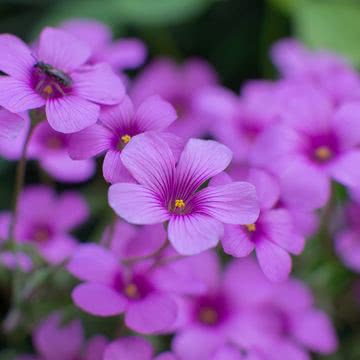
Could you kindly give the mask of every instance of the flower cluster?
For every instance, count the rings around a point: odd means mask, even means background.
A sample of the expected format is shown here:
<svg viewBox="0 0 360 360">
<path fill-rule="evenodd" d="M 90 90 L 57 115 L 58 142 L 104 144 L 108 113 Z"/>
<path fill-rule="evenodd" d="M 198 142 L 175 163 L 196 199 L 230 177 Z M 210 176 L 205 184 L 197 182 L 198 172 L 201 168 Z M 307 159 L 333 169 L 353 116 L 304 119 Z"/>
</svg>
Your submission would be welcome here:
<svg viewBox="0 0 360 360">
<path fill-rule="evenodd" d="M 36 160 L 46 174 L 60 183 L 78 183 L 90 180 L 96 173 L 96 164 L 101 160 L 103 177 L 95 179 L 106 191 L 93 194 L 89 191 L 67 190 L 58 195 L 49 185 L 31 185 L 19 190 L 13 212 L 0 212 L 1 264 L 10 271 L 19 272 L 30 285 L 16 295 L 14 304 L 36 295 L 39 279 L 34 276 L 44 269 L 61 269 L 69 278 L 66 295 L 74 312 L 64 324 L 66 305 L 43 318 L 32 334 L 33 348 L 38 355 L 19 355 L 18 359 L 70 360 L 74 359 L 205 360 L 259 360 L 310 359 L 309 351 L 328 355 L 337 349 L 337 338 L 330 318 L 316 306 L 310 287 L 290 275 L 292 268 L 292 255 L 301 255 L 314 235 L 334 238 L 336 252 L 348 267 L 360 272 L 360 77 L 344 60 L 330 53 L 310 51 L 294 40 L 282 40 L 272 48 L 272 58 L 282 77 L 275 81 L 259 80 L 247 82 L 238 95 L 220 85 L 214 70 L 204 60 L 192 59 L 180 65 L 169 59 L 153 60 L 134 80 L 125 74 L 125 70 L 139 67 L 145 61 L 146 49 L 138 39 L 112 40 L 111 32 L 105 25 L 92 20 L 70 20 L 54 28 L 45 28 L 33 44 L 28 45 L 13 35 L 0 34 L 0 155 L 9 160 L 19 160 L 20 172 L 25 160 Z M 97 242 L 83 242 L 81 231 L 71 232 L 93 217 L 85 197 L 109 205 L 101 207 L 107 225 Z M 79 309 L 93 317 L 105 318 L 114 333 L 84 335 Z M 155 345 L 141 335 L 167 336 L 170 350 Z M 347 192 L 347 204 L 337 204 L 335 198 L 338 187 Z"/>
</svg>

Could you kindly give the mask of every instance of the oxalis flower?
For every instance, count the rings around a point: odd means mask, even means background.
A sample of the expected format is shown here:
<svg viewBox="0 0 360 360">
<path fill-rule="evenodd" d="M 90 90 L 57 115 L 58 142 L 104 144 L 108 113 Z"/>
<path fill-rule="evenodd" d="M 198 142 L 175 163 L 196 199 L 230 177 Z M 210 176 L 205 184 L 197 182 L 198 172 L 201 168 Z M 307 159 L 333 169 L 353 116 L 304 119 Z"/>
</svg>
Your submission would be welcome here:
<svg viewBox="0 0 360 360">
<path fill-rule="evenodd" d="M 103 165 L 103 174 L 106 181 L 113 183 L 132 180 L 131 176 L 122 163 L 120 155 L 125 146 L 138 134 L 152 130 L 157 131 L 165 130 L 172 122 L 176 120 L 176 114 L 175 110 L 170 103 L 166 102 L 157 96 L 151 96 L 146 100 L 135 110 L 132 102 L 127 95 L 119 105 L 104 108 L 100 113 L 99 122 L 71 136 L 69 148 L 69 153 L 72 158 L 76 160 L 83 160 L 88 159 L 103 152 L 106 152 Z M 171 143 L 171 147 L 183 147 L 182 141 L 178 141 L 175 135 L 163 133 L 161 136 L 165 137 L 166 141 Z"/>
<path fill-rule="evenodd" d="M 122 162 L 139 184 L 121 183 L 110 186 L 109 194 L 109 203 L 116 213 L 130 223 L 139 224 L 151 224 L 168 222 L 168 237 L 173 246 L 179 253 L 187 255 L 199 253 L 216 245 L 223 232 L 223 223 L 238 224 L 246 224 L 253 223 L 257 219 L 259 212 L 254 185 L 244 182 L 235 182 L 221 186 L 209 186 L 204 189 L 198 190 L 207 180 L 221 172 L 229 165 L 232 155 L 231 151 L 225 146 L 217 142 L 194 139 L 189 140 L 180 156 L 177 165 L 173 153 L 167 143 L 154 133 L 150 132 L 136 136 L 121 154 Z"/>
<path fill-rule="evenodd" d="M 0 104 L 11 112 L 20 112 L 45 106 L 46 116 L 51 127 L 57 131 L 65 133 L 75 132 L 94 124 L 97 120 L 100 108 L 99 104 L 112 105 L 119 103 L 123 98 L 125 91 L 122 82 L 112 71 L 109 65 L 104 63 L 93 65 L 84 65 L 92 53 L 87 45 L 71 35 L 63 31 L 51 28 L 45 28 L 42 32 L 36 49 L 33 53 L 27 45 L 15 36 L 8 34 L 0 35 L 0 68 L 7 76 L 0 76 Z"/>
</svg>

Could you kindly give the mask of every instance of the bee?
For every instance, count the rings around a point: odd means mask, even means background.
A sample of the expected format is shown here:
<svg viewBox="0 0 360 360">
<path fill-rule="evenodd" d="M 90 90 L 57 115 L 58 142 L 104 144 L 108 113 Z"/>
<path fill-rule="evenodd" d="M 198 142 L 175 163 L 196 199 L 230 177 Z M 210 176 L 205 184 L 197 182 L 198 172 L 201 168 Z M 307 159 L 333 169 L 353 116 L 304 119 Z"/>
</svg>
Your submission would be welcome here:
<svg viewBox="0 0 360 360">
<path fill-rule="evenodd" d="M 62 71 L 55 68 L 51 65 L 43 62 L 42 61 L 38 61 L 34 64 L 34 68 L 40 69 L 39 70 L 39 71 L 45 74 L 49 77 L 51 78 L 61 85 L 65 87 L 68 87 L 72 85 L 72 79 L 66 74 Z"/>
</svg>

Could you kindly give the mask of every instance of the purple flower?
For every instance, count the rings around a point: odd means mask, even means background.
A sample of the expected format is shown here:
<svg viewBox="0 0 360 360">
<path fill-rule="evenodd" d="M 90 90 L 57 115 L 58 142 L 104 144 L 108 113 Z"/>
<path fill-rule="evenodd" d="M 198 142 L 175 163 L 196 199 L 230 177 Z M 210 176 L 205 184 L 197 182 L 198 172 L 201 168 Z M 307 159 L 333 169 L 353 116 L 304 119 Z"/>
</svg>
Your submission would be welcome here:
<svg viewBox="0 0 360 360">
<path fill-rule="evenodd" d="M 86 203 L 81 196 L 73 192 L 66 192 L 62 195 L 58 197 L 50 188 L 39 186 L 33 186 L 26 189 L 21 195 L 19 202 L 19 207 L 18 220 L 15 229 L 15 238 L 17 242 L 31 244 L 36 247 L 42 256 L 49 262 L 54 264 L 59 263 L 71 255 L 78 245 L 77 240 L 71 235 L 68 232 L 86 220 L 88 216 L 88 208 Z"/>
<path fill-rule="evenodd" d="M 359 75 L 344 58 L 342 58 L 337 55 L 323 50 L 317 51 L 309 51 L 300 43 L 293 39 L 284 39 L 275 44 L 272 50 L 272 57 L 274 62 L 283 76 L 292 80 L 303 82 L 308 82 L 316 86 L 330 96 L 335 105 L 347 100 L 360 99 L 360 80 Z"/>
<path fill-rule="evenodd" d="M 163 226 L 159 224 L 155 225 L 148 225 L 140 227 L 132 225 L 122 221 L 117 220 L 112 233 L 110 229 L 105 230 L 102 240 L 104 244 L 110 243 L 110 250 L 120 259 L 126 260 L 134 258 L 146 257 L 151 255 L 158 251 L 165 243 L 167 234 Z"/>
<path fill-rule="evenodd" d="M 6 141 L 13 141 L 17 137 L 18 137 L 22 130 L 25 126 L 25 119 L 18 114 L 14 114 L 6 110 L 7 109 L 0 108 L 0 137 L 1 141 L 5 140 Z"/>
<path fill-rule="evenodd" d="M 257 324 L 247 333 L 248 325 L 245 321 L 238 321 L 232 335 L 232 342 L 240 347 L 247 343 L 248 347 L 260 350 L 261 358 L 277 360 L 288 359 L 301 360 L 310 358 L 307 351 L 317 352 L 323 354 L 333 353 L 337 347 L 337 338 L 329 317 L 323 312 L 315 308 L 311 292 L 304 284 L 297 280 L 291 279 L 279 284 L 269 282 L 259 270 L 255 263 L 247 259 L 233 261 L 228 267 L 226 273 L 226 281 L 232 285 L 232 296 L 249 316 Z M 244 300 L 247 305 L 244 309 Z"/>
<path fill-rule="evenodd" d="M 172 59 L 159 59 L 151 63 L 136 80 L 131 90 L 131 96 L 136 104 L 140 103 L 150 96 L 157 94 L 172 104 L 176 109 L 178 116 L 178 121 L 173 124 L 169 129 L 184 139 L 194 136 L 206 135 L 209 127 L 209 122 L 206 116 L 202 115 L 197 106 L 197 98 L 205 88 L 212 86 L 216 83 L 216 75 L 213 69 L 205 61 L 198 59 L 190 59 L 182 65 L 178 65 Z"/>
<path fill-rule="evenodd" d="M 338 254 L 346 265 L 350 268 L 360 273 L 360 207 L 359 203 L 355 202 L 351 202 L 345 205 L 344 212 L 345 217 L 343 225 L 346 225 L 339 231 L 338 231 L 335 237 L 335 247 Z"/>
<path fill-rule="evenodd" d="M 255 185 L 260 206 L 260 213 L 259 217 L 255 222 L 247 224 L 243 226 L 235 225 L 226 225 L 222 243 L 225 252 L 237 257 L 243 257 L 248 255 L 255 249 L 259 264 L 265 275 L 272 281 L 282 281 L 286 279 L 289 274 L 291 267 L 291 258 L 288 253 L 298 254 L 302 251 L 304 244 L 304 239 L 300 234 L 295 227 L 291 213 L 284 208 L 276 207 L 279 200 L 280 193 L 280 189 L 276 179 L 262 171 L 253 169 L 250 172 L 247 180 Z"/>
<path fill-rule="evenodd" d="M 104 178 L 111 183 L 115 183 L 121 181 L 130 181 L 132 177 L 124 166 L 120 156 L 122 150 L 126 147 L 128 143 L 134 141 L 136 135 L 153 130 L 165 130 L 176 118 L 176 112 L 170 104 L 162 100 L 158 96 L 153 96 L 144 101 L 135 112 L 131 100 L 127 96 L 118 106 L 104 108 L 100 114 L 99 123 L 92 126 L 71 136 L 71 140 L 69 150 L 70 156 L 74 159 L 87 159 L 106 151 L 103 167 Z M 175 138 L 169 134 L 162 134 L 165 138 L 173 143 Z"/>
<path fill-rule="evenodd" d="M 24 360 L 28 359 L 37 360 L 72 360 L 76 359 L 97 360 L 102 360 L 104 352 L 108 342 L 103 336 L 99 335 L 93 336 L 85 343 L 82 325 L 79 320 L 74 320 L 65 325 L 61 325 L 62 317 L 60 313 L 53 313 L 38 325 L 33 334 L 33 344 L 38 356 L 24 355 L 17 357 L 17 360 Z"/>
<path fill-rule="evenodd" d="M 104 360 L 117 360 L 121 359 L 142 360 L 177 360 L 176 356 L 169 352 L 163 353 L 155 357 L 153 355 L 153 349 L 151 343 L 147 340 L 139 337 L 131 336 L 123 337 L 110 343 L 107 347 L 104 353 Z"/>
<path fill-rule="evenodd" d="M 139 263 L 128 269 L 121 267 L 116 256 L 109 251 L 96 245 L 84 245 L 75 253 L 68 266 L 68 270 L 75 276 L 85 282 L 74 289 L 72 293 L 73 300 L 78 307 L 91 314 L 101 316 L 110 316 L 125 313 L 125 322 L 128 327 L 140 333 L 166 332 L 175 322 L 177 314 L 177 307 L 172 295 L 162 288 L 153 276 L 151 269 L 152 262 L 145 262 Z"/>
<path fill-rule="evenodd" d="M 327 98 L 311 87 L 307 87 L 308 91 L 304 93 L 302 99 L 298 98 L 291 103 L 291 98 L 283 113 L 283 121 L 268 128 L 258 139 L 252 154 L 252 162 L 256 165 L 269 168 L 275 173 L 283 171 L 291 164 L 295 163 L 306 168 L 312 168 L 311 182 L 324 189 L 317 195 L 326 201 L 325 195 L 329 196 L 329 180 L 333 179 L 348 187 L 359 188 L 360 166 L 360 152 L 358 147 L 360 143 L 360 129 L 358 125 L 360 118 L 360 102 L 345 103 L 334 111 Z"/>
<path fill-rule="evenodd" d="M 101 62 L 105 62 L 111 65 L 114 70 L 123 70 L 136 68 L 140 66 L 144 63 L 147 53 L 146 48 L 143 42 L 134 38 L 126 38 L 112 42 L 112 35 L 109 27 L 102 23 L 92 19 L 71 19 L 62 23 L 60 27 L 84 42 L 91 48 L 92 52 L 88 62 L 94 64 Z"/>
<path fill-rule="evenodd" d="M 122 100 L 125 90 L 120 80 L 111 70 L 108 64 L 84 65 L 91 53 L 87 45 L 66 32 L 51 28 L 45 28 L 42 32 L 35 54 L 19 39 L 12 35 L 6 34 L 0 35 L 0 51 L 3 55 L 0 61 L 0 70 L 9 75 L 0 77 L 0 104 L 12 112 L 20 112 L 45 106 L 46 116 L 50 125 L 54 130 L 65 133 L 72 133 L 88 127 L 97 121 L 100 109 L 99 104 L 106 105 L 113 105 L 118 103 Z"/>
<path fill-rule="evenodd" d="M 238 224 L 246 224 L 253 223 L 258 217 L 258 208 L 255 189 L 251 184 L 244 182 L 237 182 L 216 187 L 210 186 L 198 191 L 207 180 L 223 171 L 229 164 L 231 160 L 231 151 L 223 145 L 214 141 L 209 141 L 193 139 L 189 140 L 184 149 L 177 164 L 174 156 L 168 144 L 154 133 L 146 133 L 138 136 L 130 142 L 121 156 L 124 165 L 139 184 L 127 183 L 120 183 L 111 186 L 109 192 L 109 203 L 116 213 L 130 223 L 139 224 L 152 224 L 168 222 L 168 238 L 176 250 L 180 253 L 186 255 L 198 253 L 216 245 L 223 232 L 223 223 Z"/>
</svg>

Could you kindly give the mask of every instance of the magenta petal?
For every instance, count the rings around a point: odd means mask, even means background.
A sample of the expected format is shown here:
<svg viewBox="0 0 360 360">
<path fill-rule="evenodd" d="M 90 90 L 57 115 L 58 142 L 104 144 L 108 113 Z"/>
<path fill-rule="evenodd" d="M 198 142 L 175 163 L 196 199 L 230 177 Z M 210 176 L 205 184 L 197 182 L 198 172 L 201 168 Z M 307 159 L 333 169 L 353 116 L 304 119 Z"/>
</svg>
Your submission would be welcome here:
<svg viewBox="0 0 360 360">
<path fill-rule="evenodd" d="M 259 264 L 265 275 L 272 281 L 276 282 L 280 282 L 286 280 L 291 270 L 291 258 L 289 254 L 279 246 L 264 238 L 256 244 L 256 253 Z"/>
<path fill-rule="evenodd" d="M 217 220 L 209 216 L 201 214 L 188 214 L 190 215 L 176 216 L 172 216 L 170 219 L 168 229 L 168 236 L 171 243 L 178 252 L 183 255 L 193 255 L 204 251 L 210 248 L 215 247 L 223 233 L 223 224 Z"/>
<path fill-rule="evenodd" d="M 77 286 L 72 292 L 71 296 L 75 304 L 84 311 L 96 316 L 111 316 L 120 314 L 125 310 L 127 303 L 126 299 L 110 287 L 99 283 L 84 283 Z"/>
<path fill-rule="evenodd" d="M 0 36 L 0 51 L 1 55 L 0 62 L 0 70 L 4 72 L 4 73 L 17 79 L 28 80 L 31 68 L 35 62 L 35 60 L 31 54 L 31 52 L 27 45 L 21 40 L 15 36 L 10 34 L 4 34 Z"/>
<path fill-rule="evenodd" d="M 14 114 L 4 109 L 0 109 L 0 139 L 12 140 L 18 137 L 24 129 L 26 125 L 26 121 L 23 118 L 16 114 Z"/>
<path fill-rule="evenodd" d="M 223 171 L 229 164 L 232 157 L 232 153 L 229 148 L 215 141 L 209 140 L 190 139 L 187 143 L 184 150 L 181 155 L 176 170 L 176 183 L 178 188 L 182 188 L 186 183 L 187 193 L 192 193 L 203 183 L 207 180 Z"/>
<path fill-rule="evenodd" d="M 110 205 L 118 215 L 130 223 L 139 224 L 154 224 L 164 222 L 169 219 L 169 214 L 167 210 L 153 192 L 145 187 L 137 184 L 123 183 L 120 183 L 110 186 L 108 197 Z"/>
<path fill-rule="evenodd" d="M 64 133 L 73 133 L 81 130 L 96 123 L 99 113 L 99 106 L 86 100 L 76 96 L 66 96 L 61 98 L 48 100 L 46 104 L 46 113 L 47 119 L 51 127 L 55 130 Z"/>
<path fill-rule="evenodd" d="M 338 344 L 336 334 L 330 320 L 326 314 L 317 310 L 310 310 L 306 313 L 301 313 L 301 316 L 296 317 L 296 320 L 294 324 L 294 335 L 296 339 L 311 350 L 317 352 L 324 354 L 328 354 L 334 352 L 336 349 Z"/>
<path fill-rule="evenodd" d="M 67 266 L 67 270 L 73 275 L 81 280 L 99 282 L 106 284 L 111 284 L 115 275 L 119 272 L 120 268 L 116 257 L 110 251 L 95 244 L 89 244 L 85 245 L 81 245 L 77 250 Z"/>
<path fill-rule="evenodd" d="M 168 102 L 163 100 L 160 96 L 151 96 L 144 101 L 139 107 L 136 112 L 135 116 L 135 120 L 139 127 L 142 131 L 157 130 L 162 130 L 166 128 L 173 122 L 176 120 L 177 116 L 176 112 L 172 105 Z"/>
<path fill-rule="evenodd" d="M 335 244 L 336 250 L 338 254 L 342 259 L 345 264 L 356 271 L 360 272 L 360 242 L 359 240 L 360 236 L 359 232 L 351 230 L 347 230 L 342 232 L 336 236 L 335 240 Z"/>
<path fill-rule="evenodd" d="M 122 259 L 141 257 L 149 256 L 159 250 L 166 240 L 167 234 L 162 224 L 150 225 L 139 227 L 120 221 L 118 221 L 115 226 L 111 243 L 111 251 Z M 106 231 L 105 236 L 109 235 Z"/>
<path fill-rule="evenodd" d="M 70 235 L 66 234 L 62 234 L 56 236 L 47 243 L 45 245 L 39 246 L 39 250 L 41 254 L 49 263 L 54 264 L 59 264 L 68 258 L 73 254 L 77 247 L 78 243 L 75 238 Z"/>
<path fill-rule="evenodd" d="M 223 344 L 224 340 L 222 336 L 219 336 L 216 331 L 211 331 L 199 329 L 195 328 L 190 330 L 184 331 L 177 334 L 173 340 L 172 347 L 180 359 L 192 360 L 207 359 L 211 359 L 211 355 L 214 353 L 217 348 Z"/>
<path fill-rule="evenodd" d="M 108 64 L 103 63 L 85 67 L 71 75 L 74 82 L 74 89 L 77 95 L 88 100 L 101 104 L 108 105 L 114 105 L 120 103 L 125 94 L 125 88 L 121 80 L 112 70 Z"/>
<path fill-rule="evenodd" d="M 152 347 L 150 342 L 142 338 L 133 336 L 134 337 L 124 337 L 109 344 L 105 351 L 103 360 L 127 360 L 151 360 L 153 352 Z"/>
<path fill-rule="evenodd" d="M 196 194 L 193 199 L 195 205 L 198 210 L 222 222 L 232 224 L 251 224 L 255 222 L 259 215 L 259 208 L 255 188 L 252 184 L 245 182 L 235 182 L 220 186 L 209 186 Z"/>
<path fill-rule="evenodd" d="M 170 147 L 166 141 L 154 132 L 148 132 L 136 136 L 129 142 L 121 154 L 121 158 L 124 164 L 131 174 L 139 183 L 148 187 L 153 190 L 158 194 L 165 198 L 173 183 L 175 164 L 175 159 Z"/>
<path fill-rule="evenodd" d="M 22 112 L 27 110 L 41 107 L 45 104 L 45 100 L 36 93 L 25 81 L 6 76 L 0 76 L 0 105 L 12 112 Z"/>
<path fill-rule="evenodd" d="M 62 194 L 59 198 L 57 203 L 57 207 L 55 210 L 54 208 L 57 228 L 64 230 L 70 230 L 77 226 L 86 221 L 89 216 L 89 208 L 84 198 L 77 193 L 72 191 L 69 191 Z"/>
<path fill-rule="evenodd" d="M 47 27 L 41 32 L 38 47 L 38 58 L 39 60 L 49 64 L 58 69 L 67 72 L 69 72 L 77 68 L 81 65 L 84 64 L 91 54 L 90 48 L 85 43 L 68 33 L 58 29 Z"/>
<path fill-rule="evenodd" d="M 106 348 L 108 345 L 108 341 L 104 336 L 100 335 L 95 335 L 90 338 L 87 343 L 84 355 L 84 359 L 89 360 L 103 360 L 104 353 Z"/>
<path fill-rule="evenodd" d="M 94 124 L 79 132 L 70 135 L 70 141 L 68 150 L 69 154 L 72 159 L 81 160 L 90 158 L 97 155 L 106 150 L 110 148 L 111 144 L 112 137 L 112 133 L 105 127 L 97 124 Z"/>
<path fill-rule="evenodd" d="M 250 240 L 246 232 L 242 228 L 241 226 L 235 225 L 225 225 L 225 229 L 223 238 L 221 240 L 222 245 L 225 252 L 230 255 L 237 257 L 243 257 L 249 255 L 253 250 L 256 244 Z"/>
<path fill-rule="evenodd" d="M 40 323 L 39 327 L 35 330 L 33 338 L 34 344 L 41 357 L 45 359 L 50 359 L 59 360 L 76 358 L 80 353 L 83 340 L 83 332 L 80 320 L 75 320 L 66 325 L 61 325 L 61 316 L 57 313 L 55 313 Z"/>
<path fill-rule="evenodd" d="M 359 183 L 360 175 L 360 151 L 356 150 L 346 153 L 336 160 L 332 166 L 331 165 L 330 171 L 333 177 L 340 183 L 346 186 L 356 188 L 360 187 Z"/>
<path fill-rule="evenodd" d="M 244 360 L 248 359 L 248 355 L 242 355 L 240 351 L 237 347 L 230 345 L 224 345 L 217 350 L 211 359 L 214 360 Z"/>
<path fill-rule="evenodd" d="M 147 297 L 140 301 L 132 303 L 126 313 L 125 318 L 126 325 L 132 329 L 140 333 L 147 334 L 166 331 L 174 324 L 177 314 L 177 306 L 174 300 L 168 295 L 164 293 L 150 293 Z"/>
<path fill-rule="evenodd" d="M 39 160 L 41 166 L 49 175 L 55 179 L 60 182 L 69 183 L 76 183 L 85 181 L 92 177 L 95 173 L 96 169 L 95 162 L 90 159 L 88 160 L 72 160 L 66 152 L 64 152 L 57 154 L 47 154 Z"/>
<path fill-rule="evenodd" d="M 134 126 L 134 110 L 133 105 L 131 100 L 128 96 L 124 96 L 124 97 L 120 104 L 113 106 L 107 106 L 102 108 L 100 114 L 99 118 L 101 123 L 106 127 L 110 129 L 114 134 L 118 134 L 119 132 L 126 131 Z"/>
<path fill-rule="evenodd" d="M 154 360 L 178 360 L 178 358 L 173 354 L 169 352 L 164 353 L 160 354 L 153 359 Z"/>
<path fill-rule="evenodd" d="M 129 172 L 123 164 L 120 155 L 120 151 L 111 149 L 106 152 L 103 164 L 103 175 L 106 181 L 113 184 L 119 182 L 130 182 L 134 180 Z"/>
<path fill-rule="evenodd" d="M 284 249 L 290 252 L 295 254 L 299 254 L 303 250 L 304 244 L 304 238 L 299 235 L 293 224 L 293 221 L 288 211 L 284 209 L 278 208 L 280 209 L 274 209 L 263 213 L 262 218 L 262 223 L 265 229 L 267 236 L 275 243 Z"/>
<path fill-rule="evenodd" d="M 349 102 L 339 107 L 335 114 L 333 118 L 333 126 L 342 143 L 342 145 L 349 148 L 355 146 L 360 145 L 360 129 L 359 125 L 360 119 L 360 106 L 359 102 Z"/>
</svg>

